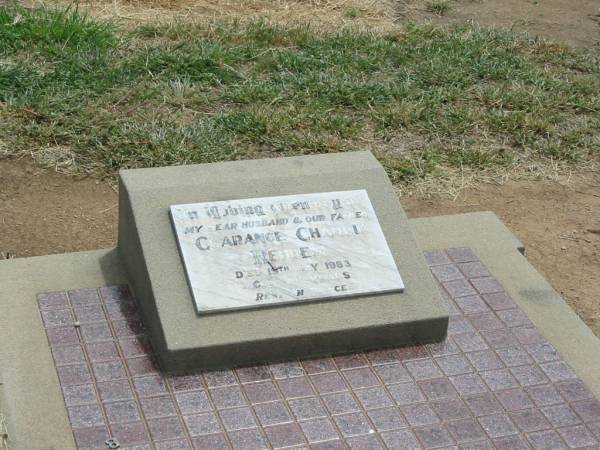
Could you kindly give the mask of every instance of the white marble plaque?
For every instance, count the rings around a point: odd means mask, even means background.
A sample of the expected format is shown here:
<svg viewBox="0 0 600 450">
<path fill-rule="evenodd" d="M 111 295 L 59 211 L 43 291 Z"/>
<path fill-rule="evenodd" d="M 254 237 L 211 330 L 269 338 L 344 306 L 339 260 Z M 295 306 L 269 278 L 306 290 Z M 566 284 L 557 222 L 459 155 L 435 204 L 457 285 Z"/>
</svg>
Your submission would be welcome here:
<svg viewBox="0 0 600 450">
<path fill-rule="evenodd" d="M 204 313 L 290 302 L 311 301 L 404 290 L 404 285 L 386 241 L 366 190 L 346 191 L 293 195 L 176 205 L 171 206 L 171 216 L 197 312 Z"/>
</svg>

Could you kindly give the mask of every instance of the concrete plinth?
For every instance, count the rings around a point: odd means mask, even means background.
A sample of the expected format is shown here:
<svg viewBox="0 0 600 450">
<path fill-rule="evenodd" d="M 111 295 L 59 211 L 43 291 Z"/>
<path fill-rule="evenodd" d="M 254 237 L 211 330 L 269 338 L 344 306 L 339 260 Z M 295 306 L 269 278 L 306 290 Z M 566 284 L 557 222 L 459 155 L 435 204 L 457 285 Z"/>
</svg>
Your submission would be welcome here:
<svg viewBox="0 0 600 450">
<path fill-rule="evenodd" d="M 231 162 L 215 164 L 121 171 L 118 248 L 136 297 L 140 300 L 143 317 L 164 370 L 179 371 L 201 368 L 213 368 L 337 352 L 442 340 L 446 334 L 448 315 L 392 186 L 383 168 L 368 151 L 341 154 Z M 354 298 L 333 299 L 317 303 L 286 304 L 242 311 L 197 315 L 169 216 L 169 205 L 297 194 L 366 189 L 406 288 L 402 293 L 358 296 Z"/>
</svg>

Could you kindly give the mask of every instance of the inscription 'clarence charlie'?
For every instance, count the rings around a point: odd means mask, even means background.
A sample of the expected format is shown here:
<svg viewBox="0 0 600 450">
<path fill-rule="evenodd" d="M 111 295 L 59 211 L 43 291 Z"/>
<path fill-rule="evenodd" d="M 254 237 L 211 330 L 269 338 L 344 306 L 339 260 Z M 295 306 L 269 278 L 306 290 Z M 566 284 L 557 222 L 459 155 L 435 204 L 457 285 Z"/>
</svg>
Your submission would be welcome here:
<svg viewBox="0 0 600 450">
<path fill-rule="evenodd" d="M 171 206 L 171 215 L 197 311 L 201 313 L 253 307 L 268 304 L 327 299 L 371 293 L 402 291 L 404 286 L 366 191 L 356 190 L 200 203 Z"/>
</svg>

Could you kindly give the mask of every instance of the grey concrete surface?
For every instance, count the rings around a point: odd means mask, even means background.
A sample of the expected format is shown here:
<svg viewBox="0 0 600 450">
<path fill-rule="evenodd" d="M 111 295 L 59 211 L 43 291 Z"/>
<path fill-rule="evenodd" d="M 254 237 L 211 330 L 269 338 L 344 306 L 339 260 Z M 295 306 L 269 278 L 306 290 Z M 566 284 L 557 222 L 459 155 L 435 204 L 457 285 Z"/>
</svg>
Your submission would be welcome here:
<svg viewBox="0 0 600 450">
<path fill-rule="evenodd" d="M 119 237 L 118 246 L 136 296 L 140 301 L 143 316 L 164 369 L 173 372 L 197 368 L 211 368 L 316 355 L 333 352 L 359 350 L 394 345 L 441 340 L 446 335 L 448 316 L 436 286 L 408 225 L 408 221 L 384 169 L 368 151 L 338 154 L 258 160 L 122 171 L 120 177 Z M 257 309 L 200 315 L 196 313 L 169 216 L 169 205 L 292 194 L 350 190 L 366 189 L 406 287 L 403 293 L 371 295 L 312 303 L 284 304 Z"/>
<path fill-rule="evenodd" d="M 0 335 L 0 410 L 7 415 L 11 450 L 74 450 L 74 444 L 55 369 L 37 307 L 35 297 L 38 292 L 125 283 L 124 270 L 114 250 L 99 251 L 0 261 Z M 474 213 L 462 215 L 415 219 L 409 221 L 419 244 L 424 250 L 460 246 L 467 246 L 473 249 L 548 340 L 555 346 L 597 397 L 600 397 L 600 342 L 577 316 L 517 249 L 523 246 L 492 213 Z"/>
</svg>

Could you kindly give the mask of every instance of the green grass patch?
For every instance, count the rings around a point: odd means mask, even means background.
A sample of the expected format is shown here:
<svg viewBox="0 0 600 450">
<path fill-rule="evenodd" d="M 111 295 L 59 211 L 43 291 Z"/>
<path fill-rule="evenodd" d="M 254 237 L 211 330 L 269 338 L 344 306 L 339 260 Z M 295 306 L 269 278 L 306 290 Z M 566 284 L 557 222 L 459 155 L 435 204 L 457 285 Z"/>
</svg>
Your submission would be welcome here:
<svg viewBox="0 0 600 450">
<path fill-rule="evenodd" d="M 38 52 L 48 56 L 56 56 L 67 52 L 83 53 L 94 53 L 116 45 L 116 37 L 110 24 L 97 22 L 90 20 L 84 15 L 80 14 L 76 8 L 70 8 L 58 10 L 54 9 L 39 8 L 31 9 L 19 6 L 6 6 L 0 8 L 0 45 L 4 53 L 9 53 L 21 50 L 26 50 L 33 53 Z"/>
<path fill-rule="evenodd" d="M 233 22 L 148 24 L 126 32 L 113 25 L 94 20 L 73 9 L 63 10 L 6 6 L 0 8 L 0 118 L 3 124 L 0 140 L 14 154 L 54 148 L 69 149 L 79 170 L 109 173 L 121 167 L 144 167 L 373 148 L 396 180 L 406 180 L 458 167 L 479 170 L 508 166 L 523 158 L 560 160 L 570 163 L 599 159 L 600 105 L 600 61 L 589 53 L 576 51 L 509 32 L 471 27 L 443 27 L 410 24 L 384 35 L 348 30 L 322 34 L 306 27 L 287 28 L 262 22 Z M 408 137 L 423 142 L 419 149 L 394 151 L 394 143 Z"/>
<path fill-rule="evenodd" d="M 449 0 L 431 0 L 426 3 L 426 9 L 428 12 L 442 16 L 446 15 L 451 9 L 451 5 Z"/>
<path fill-rule="evenodd" d="M 361 16 L 361 12 L 359 8 L 358 8 L 354 6 L 347 8 L 344 12 L 344 17 L 348 18 L 349 19 L 355 19 Z"/>
</svg>

